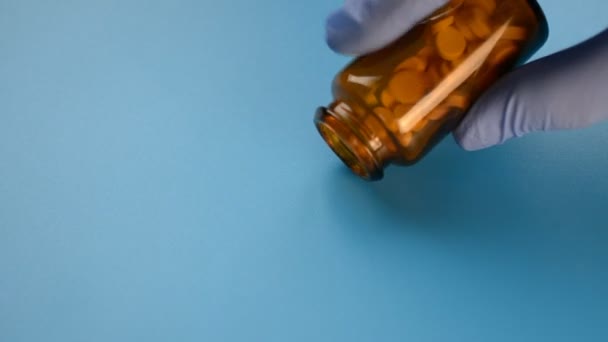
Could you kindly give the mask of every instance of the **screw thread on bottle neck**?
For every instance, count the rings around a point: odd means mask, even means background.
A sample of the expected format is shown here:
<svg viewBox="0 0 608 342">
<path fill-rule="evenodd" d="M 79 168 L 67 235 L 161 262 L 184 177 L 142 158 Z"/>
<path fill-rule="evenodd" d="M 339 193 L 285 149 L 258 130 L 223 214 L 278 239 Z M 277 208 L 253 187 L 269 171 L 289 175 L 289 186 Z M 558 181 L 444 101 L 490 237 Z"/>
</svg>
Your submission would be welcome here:
<svg viewBox="0 0 608 342">
<path fill-rule="evenodd" d="M 392 142 L 382 138 L 388 136 L 385 129 L 373 114 L 366 113 L 362 115 L 359 113 L 355 114 L 351 106 L 342 101 L 336 101 L 326 108 L 322 107 L 318 109 L 314 120 L 317 128 L 322 137 L 338 157 L 358 176 L 369 181 L 375 181 L 383 178 L 383 170 L 389 163 L 393 155 L 391 151 Z"/>
</svg>

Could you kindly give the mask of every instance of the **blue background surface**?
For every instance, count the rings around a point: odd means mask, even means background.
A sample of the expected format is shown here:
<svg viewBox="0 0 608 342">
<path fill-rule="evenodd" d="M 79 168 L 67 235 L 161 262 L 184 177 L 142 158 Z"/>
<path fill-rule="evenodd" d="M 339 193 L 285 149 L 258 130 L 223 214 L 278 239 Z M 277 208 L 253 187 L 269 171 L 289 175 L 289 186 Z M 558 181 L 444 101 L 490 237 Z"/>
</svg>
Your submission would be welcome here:
<svg viewBox="0 0 608 342">
<path fill-rule="evenodd" d="M 324 17 L 340 0 L 192 1 L 0 1 L 0 341 L 588 341 L 608 341 L 608 224 L 608 127 L 605 123 L 585 130 L 533 135 L 493 149 L 472 153 L 461 151 L 450 137 L 414 168 L 391 168 L 383 182 L 369 184 L 350 175 L 319 138 L 312 124 L 313 109 L 330 101 L 329 82 L 348 59 L 330 53 L 323 40 Z M 540 57 L 585 39 L 605 27 L 608 3 L 602 0 L 542 1 L 553 31 Z"/>
</svg>

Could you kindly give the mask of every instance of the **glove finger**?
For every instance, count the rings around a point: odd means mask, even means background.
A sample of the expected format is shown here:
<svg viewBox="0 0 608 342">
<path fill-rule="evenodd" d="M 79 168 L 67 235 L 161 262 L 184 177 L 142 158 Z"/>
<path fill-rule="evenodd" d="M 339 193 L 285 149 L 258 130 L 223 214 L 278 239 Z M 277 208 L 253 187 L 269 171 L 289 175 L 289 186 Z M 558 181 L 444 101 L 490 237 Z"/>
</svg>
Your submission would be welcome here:
<svg viewBox="0 0 608 342">
<path fill-rule="evenodd" d="M 455 140 L 465 150 L 478 150 L 504 143 L 510 139 L 522 136 L 531 132 L 583 128 L 608 118 L 608 30 L 572 48 L 571 48 L 520 67 L 500 80 L 484 94 L 473 106 L 454 133 Z"/>
<path fill-rule="evenodd" d="M 440 7 L 448 3 L 448 0 L 345 0 L 343 7 L 330 15 L 326 22 L 326 40 L 329 47 L 336 52 L 347 55 L 360 55 L 369 53 L 380 49 L 394 41 L 423 19 Z"/>
</svg>

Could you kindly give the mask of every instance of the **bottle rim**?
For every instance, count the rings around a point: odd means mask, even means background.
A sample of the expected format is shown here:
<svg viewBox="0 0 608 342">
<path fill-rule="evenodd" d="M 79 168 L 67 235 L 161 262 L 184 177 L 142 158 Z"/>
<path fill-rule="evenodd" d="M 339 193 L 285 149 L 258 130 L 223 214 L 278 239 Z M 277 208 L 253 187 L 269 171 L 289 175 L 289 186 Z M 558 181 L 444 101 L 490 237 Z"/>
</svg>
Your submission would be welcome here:
<svg viewBox="0 0 608 342">
<path fill-rule="evenodd" d="M 355 132 L 351 126 L 328 108 L 320 107 L 317 110 L 314 120 L 315 125 L 320 135 L 330 148 L 347 167 L 355 174 L 361 178 L 370 181 L 375 181 L 383 178 L 383 170 L 367 143 L 359 136 Z"/>
</svg>

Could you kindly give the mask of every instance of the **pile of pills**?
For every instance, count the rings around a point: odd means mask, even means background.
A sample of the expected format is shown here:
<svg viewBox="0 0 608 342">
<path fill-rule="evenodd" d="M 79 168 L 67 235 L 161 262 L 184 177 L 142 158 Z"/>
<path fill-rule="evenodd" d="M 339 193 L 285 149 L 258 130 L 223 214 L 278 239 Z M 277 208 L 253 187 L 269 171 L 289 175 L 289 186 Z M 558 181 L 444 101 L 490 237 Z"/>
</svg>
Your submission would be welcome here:
<svg viewBox="0 0 608 342">
<path fill-rule="evenodd" d="M 424 132 L 427 127 L 431 130 L 439 127 L 439 123 L 452 115 L 460 115 L 469 108 L 471 95 L 465 84 L 446 96 L 439 106 L 429 110 L 406 131 L 399 130 L 398 121 L 409 113 L 413 106 L 437 86 L 440 82 L 449 78 L 454 71 L 464 61 L 500 27 L 503 27 L 503 32 L 484 63 L 496 67 L 513 60 L 521 49 L 520 43 L 527 39 L 528 32 L 525 28 L 508 22 L 508 18 L 502 18 L 496 15 L 497 9 L 496 0 L 452 0 L 452 9 L 428 23 L 424 38 L 424 45 L 414 53 L 398 63 L 387 79 L 366 98 L 367 104 L 373 107 L 376 115 L 392 133 L 399 138 L 401 145 L 408 146 L 423 138 L 427 139 L 433 132 Z M 431 125 L 434 121 L 438 124 Z"/>
</svg>

